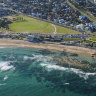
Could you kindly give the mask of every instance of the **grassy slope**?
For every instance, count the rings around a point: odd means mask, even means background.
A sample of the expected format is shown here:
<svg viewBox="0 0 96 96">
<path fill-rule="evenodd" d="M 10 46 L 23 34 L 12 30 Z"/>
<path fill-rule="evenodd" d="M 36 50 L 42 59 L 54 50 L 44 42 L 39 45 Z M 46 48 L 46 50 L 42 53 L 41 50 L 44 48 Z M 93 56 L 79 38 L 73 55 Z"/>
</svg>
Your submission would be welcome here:
<svg viewBox="0 0 96 96">
<path fill-rule="evenodd" d="M 14 32 L 24 33 L 28 32 L 26 33 L 51 33 L 55 30 L 54 29 L 51 25 L 51 24 L 41 21 L 31 18 L 24 16 L 23 17 L 26 21 L 17 22 L 15 21 L 11 24 L 10 25 L 10 30 Z M 22 17 L 21 15 L 20 17 Z"/>
<path fill-rule="evenodd" d="M 66 34 L 80 34 L 80 32 L 73 30 L 65 28 L 64 27 L 56 26 L 57 30 L 57 33 Z"/>
<path fill-rule="evenodd" d="M 10 31 L 7 32 L 21 33 L 53 33 L 54 31 L 54 27 L 49 23 L 38 20 L 25 16 L 20 15 L 17 17 L 24 17 L 22 18 L 26 21 L 12 21 L 14 22 L 9 25 L 10 27 Z M 57 30 L 57 34 L 80 34 L 80 32 L 73 30 L 58 26 L 56 26 Z"/>
</svg>

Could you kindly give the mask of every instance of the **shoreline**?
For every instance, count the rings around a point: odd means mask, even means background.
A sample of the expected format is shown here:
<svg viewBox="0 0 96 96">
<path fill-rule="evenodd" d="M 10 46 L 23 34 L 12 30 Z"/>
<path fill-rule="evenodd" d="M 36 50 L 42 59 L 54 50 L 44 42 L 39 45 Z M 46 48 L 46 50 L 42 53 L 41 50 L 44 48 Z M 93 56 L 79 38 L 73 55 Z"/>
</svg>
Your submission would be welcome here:
<svg viewBox="0 0 96 96">
<path fill-rule="evenodd" d="M 37 43 L 33 43 L 28 41 L 20 40 L 5 39 L 0 39 L 0 47 L 25 47 L 30 48 L 43 49 L 52 50 L 59 51 L 63 52 L 63 51 L 71 53 L 81 54 L 93 56 L 91 55 L 96 54 L 96 50 L 95 49 L 91 49 L 82 47 L 74 46 L 61 45 L 53 44 L 47 44 Z"/>
</svg>

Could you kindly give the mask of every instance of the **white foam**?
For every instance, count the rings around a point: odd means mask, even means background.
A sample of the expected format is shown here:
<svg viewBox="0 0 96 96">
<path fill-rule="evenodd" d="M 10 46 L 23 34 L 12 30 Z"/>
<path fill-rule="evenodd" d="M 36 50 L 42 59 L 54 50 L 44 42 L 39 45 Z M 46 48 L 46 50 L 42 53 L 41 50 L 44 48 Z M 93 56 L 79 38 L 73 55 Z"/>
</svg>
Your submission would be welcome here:
<svg viewBox="0 0 96 96">
<path fill-rule="evenodd" d="M 50 71 L 54 69 L 56 70 L 60 70 L 64 71 L 68 69 L 69 68 L 61 67 L 57 65 L 45 64 L 40 64 L 41 66 L 46 67 L 50 69 Z"/>
<path fill-rule="evenodd" d="M 43 67 L 46 67 L 47 69 L 47 71 L 56 70 L 65 71 L 69 72 L 73 72 L 79 75 L 79 77 L 81 77 L 85 79 L 85 80 L 88 79 L 89 76 L 93 76 L 96 75 L 96 73 L 87 73 L 82 71 L 82 70 L 74 68 L 70 68 L 62 67 L 58 65 L 56 65 L 56 63 L 51 62 L 53 61 L 52 57 L 48 56 L 38 55 L 32 55 L 32 57 L 26 56 L 24 56 L 24 60 L 26 60 L 31 59 L 31 60 L 35 59 L 38 61 L 36 62 L 41 61 L 41 64 L 39 64 Z"/>
<path fill-rule="evenodd" d="M 7 74 L 4 78 L 4 81 L 8 79 L 8 78 Z"/>
<path fill-rule="evenodd" d="M 32 57 L 24 56 L 24 60 L 32 59 L 30 60 L 34 59 Z"/>
<path fill-rule="evenodd" d="M 3 86 L 7 84 L 5 83 L 1 84 L 0 85 L 1 86 Z"/>
<path fill-rule="evenodd" d="M 70 68 L 71 71 L 79 75 L 79 76 L 84 78 L 85 80 L 88 79 L 89 76 L 93 76 L 96 75 L 96 73 L 89 73 L 81 71 L 80 69 Z"/>
<path fill-rule="evenodd" d="M 38 61 L 45 62 L 52 61 L 52 58 L 48 56 L 38 55 L 32 55 L 32 57 L 26 56 L 24 56 L 24 60 L 31 60 L 36 59 Z"/>
<path fill-rule="evenodd" d="M 71 83 L 65 83 L 65 85 L 69 85 Z"/>
<path fill-rule="evenodd" d="M 54 70 L 58 70 L 63 71 L 73 72 L 79 75 L 79 77 L 81 77 L 85 79 L 85 80 L 88 79 L 89 76 L 93 76 L 96 75 L 96 73 L 88 73 L 84 72 L 79 69 L 71 68 L 62 67 L 57 65 L 51 64 L 42 64 L 44 63 L 40 64 L 41 66 L 46 67 L 48 71 Z"/>
<path fill-rule="evenodd" d="M 14 66 L 10 65 L 10 64 L 9 60 L 7 63 L 7 61 L 5 62 L 0 62 L 0 69 L 1 71 L 5 71 L 10 69 L 14 70 L 15 69 Z"/>
</svg>

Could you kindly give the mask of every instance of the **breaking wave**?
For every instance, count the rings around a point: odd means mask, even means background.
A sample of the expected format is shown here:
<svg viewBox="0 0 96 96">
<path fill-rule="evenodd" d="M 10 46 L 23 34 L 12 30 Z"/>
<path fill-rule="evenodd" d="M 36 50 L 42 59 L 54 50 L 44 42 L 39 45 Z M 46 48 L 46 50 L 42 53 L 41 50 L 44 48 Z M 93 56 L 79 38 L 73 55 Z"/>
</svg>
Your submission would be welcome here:
<svg viewBox="0 0 96 96">
<path fill-rule="evenodd" d="M 5 61 L 7 62 L 0 62 L 0 71 L 6 71 L 11 69 L 12 70 L 16 69 L 13 67 L 15 66 L 10 65 L 10 62 L 8 61 L 9 62 Z"/>
<path fill-rule="evenodd" d="M 87 73 L 80 70 L 81 69 L 71 68 L 61 67 L 61 66 L 49 64 L 39 64 L 42 66 L 47 68 L 49 70 L 47 71 L 56 70 L 65 71 L 69 72 L 73 72 L 78 75 L 80 76 L 78 77 L 83 77 L 85 80 L 89 78 L 89 76 L 93 76 L 96 75 L 96 73 Z"/>
<path fill-rule="evenodd" d="M 24 60 L 29 60 L 30 59 L 31 60 L 36 59 L 37 61 L 41 61 L 40 65 L 43 67 L 46 67 L 47 69 L 47 71 L 56 70 L 64 71 L 71 72 L 75 73 L 76 74 L 80 76 L 78 77 L 81 77 L 85 79 L 85 80 L 89 78 L 89 76 L 93 76 L 96 75 L 96 73 L 88 73 L 83 71 L 79 69 L 73 68 L 68 68 L 57 65 L 56 64 L 53 60 L 51 56 L 35 55 L 32 55 L 32 57 L 26 56 L 24 56 Z"/>
<path fill-rule="evenodd" d="M 52 57 L 40 55 L 32 55 L 32 57 L 26 56 L 24 56 L 24 60 L 31 60 L 36 59 L 38 61 L 46 62 L 54 60 L 52 58 Z"/>
</svg>

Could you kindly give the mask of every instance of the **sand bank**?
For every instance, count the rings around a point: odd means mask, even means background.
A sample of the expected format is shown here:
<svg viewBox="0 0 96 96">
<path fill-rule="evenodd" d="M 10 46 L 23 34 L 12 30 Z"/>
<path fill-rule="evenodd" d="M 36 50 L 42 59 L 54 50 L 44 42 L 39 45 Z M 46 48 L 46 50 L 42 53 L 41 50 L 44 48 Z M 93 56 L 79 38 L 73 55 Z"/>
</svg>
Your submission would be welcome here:
<svg viewBox="0 0 96 96">
<path fill-rule="evenodd" d="M 91 55 L 96 53 L 96 50 L 95 49 L 83 48 L 84 47 L 70 46 L 61 45 L 53 44 L 46 44 L 36 43 L 32 43 L 27 41 L 19 40 L 5 39 L 0 39 L 0 46 L 5 47 L 26 47 L 31 48 L 35 48 L 39 49 L 37 48 L 42 49 L 54 50 L 59 51 L 65 51 L 71 53 L 83 54 L 87 55 Z"/>
</svg>

